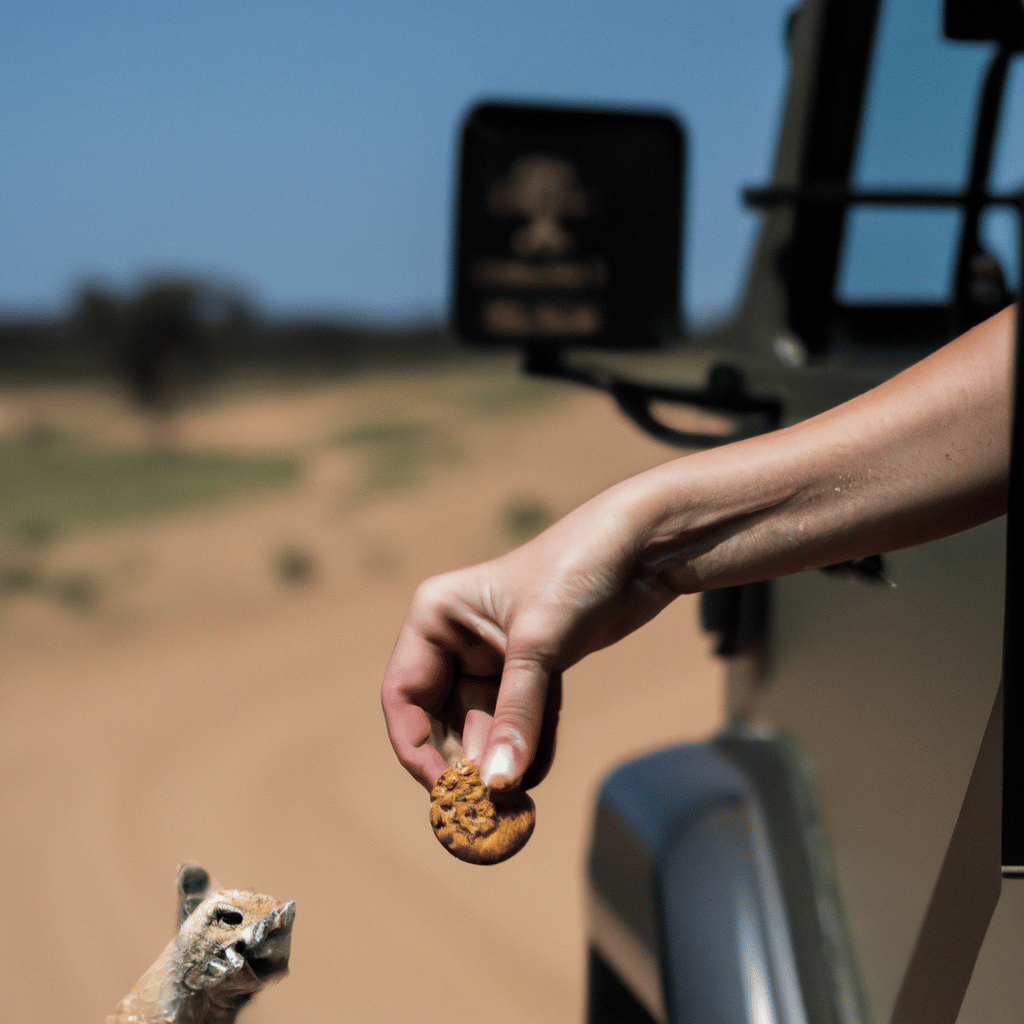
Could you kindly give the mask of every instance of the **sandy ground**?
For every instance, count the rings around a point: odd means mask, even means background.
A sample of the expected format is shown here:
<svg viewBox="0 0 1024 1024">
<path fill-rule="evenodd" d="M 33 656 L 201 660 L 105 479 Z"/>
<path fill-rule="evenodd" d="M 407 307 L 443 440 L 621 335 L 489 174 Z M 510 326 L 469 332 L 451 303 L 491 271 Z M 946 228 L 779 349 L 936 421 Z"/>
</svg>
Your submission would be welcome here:
<svg viewBox="0 0 1024 1024">
<path fill-rule="evenodd" d="M 49 569 L 87 571 L 100 583 L 97 603 L 79 610 L 38 594 L 0 596 L 4 656 L 0 677 L 0 851 L 9 917 L 0 934 L 0 982 L 6 1021 L 101 1022 L 174 933 L 173 877 L 179 861 L 195 858 L 225 885 L 252 887 L 298 903 L 290 977 L 246 1011 L 251 1024 L 300 1021 L 447 1022 L 461 1017 L 499 1024 L 580 1021 L 583 1015 L 585 931 L 582 868 L 596 786 L 607 769 L 630 754 L 713 732 L 721 716 L 721 674 L 697 625 L 695 601 L 683 599 L 634 637 L 585 661 L 568 675 L 559 753 L 553 773 L 535 792 L 539 824 L 527 849 L 507 864 L 483 869 L 458 863 L 443 851 L 428 828 L 426 795 L 395 762 L 386 738 L 377 696 L 380 678 L 412 588 L 425 576 L 500 553 L 512 543 L 502 520 L 510 503 L 532 501 L 560 514 L 603 487 L 672 454 L 625 422 L 603 397 L 550 383 L 526 400 L 502 400 L 516 371 L 501 364 L 481 370 L 381 377 L 223 398 L 181 418 L 179 437 L 185 447 L 295 454 L 304 468 L 296 484 L 177 515 L 90 529 L 58 540 L 45 554 Z M 146 428 L 112 393 L 82 387 L 0 394 L 0 433 L 44 423 L 105 443 L 144 444 Z M 362 453 L 330 443 L 346 427 L 391 418 L 429 422 L 444 444 L 416 482 L 399 489 L 368 489 Z M 310 583 L 288 586 L 273 569 L 276 554 L 289 547 L 310 553 L 316 570 Z"/>
</svg>

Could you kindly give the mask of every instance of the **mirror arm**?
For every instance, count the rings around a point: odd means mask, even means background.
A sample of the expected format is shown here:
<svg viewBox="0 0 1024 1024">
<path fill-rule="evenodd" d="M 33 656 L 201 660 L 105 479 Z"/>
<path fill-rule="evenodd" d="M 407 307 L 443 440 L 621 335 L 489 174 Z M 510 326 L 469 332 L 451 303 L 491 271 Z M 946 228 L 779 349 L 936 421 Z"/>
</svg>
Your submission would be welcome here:
<svg viewBox="0 0 1024 1024">
<path fill-rule="evenodd" d="M 572 381 L 609 394 L 627 417 L 649 435 L 676 447 L 702 449 L 732 442 L 777 429 L 781 422 L 783 403 L 777 398 L 754 397 L 748 394 L 743 376 L 737 368 L 727 364 L 717 364 L 710 370 L 706 386 L 702 390 L 634 382 L 604 371 L 570 366 L 563 361 L 561 349 L 527 348 L 522 371 L 530 375 Z M 695 407 L 719 415 L 746 418 L 733 431 L 725 435 L 696 433 L 678 430 L 658 420 L 651 411 L 651 404 L 658 401 Z M 877 555 L 825 567 L 822 571 L 875 584 L 895 585 L 887 576 L 883 556 Z"/>
<path fill-rule="evenodd" d="M 739 440 L 776 429 L 781 421 L 782 403 L 778 398 L 753 396 L 748 393 L 743 375 L 736 367 L 726 364 L 713 366 L 704 388 L 686 388 L 632 381 L 604 370 L 573 366 L 564 362 L 560 349 L 527 348 L 522 369 L 527 374 L 571 381 L 609 394 L 628 418 L 649 435 L 677 447 L 706 448 Z M 684 431 L 664 423 L 653 414 L 652 405 L 657 402 L 689 406 L 717 415 L 731 417 L 738 421 L 733 430 L 725 434 Z"/>
</svg>

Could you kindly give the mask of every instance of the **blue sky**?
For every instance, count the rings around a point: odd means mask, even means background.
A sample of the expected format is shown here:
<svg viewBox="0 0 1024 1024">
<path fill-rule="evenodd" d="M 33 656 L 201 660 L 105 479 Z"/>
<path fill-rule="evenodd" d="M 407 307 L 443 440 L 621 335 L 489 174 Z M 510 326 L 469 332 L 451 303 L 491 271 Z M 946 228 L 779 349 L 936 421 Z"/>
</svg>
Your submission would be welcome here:
<svg viewBox="0 0 1024 1024">
<path fill-rule="evenodd" d="M 84 280 L 125 291 L 151 273 L 185 271 L 211 275 L 248 290 L 257 304 L 270 312 L 311 310 L 363 317 L 442 316 L 446 307 L 456 132 L 464 112 L 481 97 L 666 107 L 684 118 L 690 132 L 687 306 L 700 315 L 729 304 L 742 274 L 755 218 L 740 206 L 738 189 L 767 179 L 785 80 L 783 19 L 790 0 L 630 0 L 510 0 L 498 4 L 471 0 L 289 0 L 89 0 L 7 0 L 0 44 L 0 133 L 4 154 L 0 164 L 0 310 L 61 311 Z"/>
<path fill-rule="evenodd" d="M 126 292 L 152 274 L 183 272 L 210 276 L 247 291 L 256 305 L 269 313 L 303 311 L 370 319 L 444 316 L 449 284 L 448 258 L 457 129 L 466 110 L 481 98 L 624 104 L 670 110 L 683 118 L 690 136 L 685 306 L 690 317 L 707 318 L 732 304 L 743 276 L 757 218 L 741 206 L 739 190 L 768 180 L 787 75 L 783 23 L 792 0 L 450 0 L 129 0 L 6 0 L 0 41 L 0 241 L 0 311 L 60 312 L 84 281 Z M 862 184 L 880 184 L 893 175 L 940 187 L 951 185 L 966 165 L 961 143 L 948 148 L 955 124 L 969 116 L 985 48 L 953 47 L 937 39 L 938 0 L 889 0 L 877 75 L 882 88 L 858 167 Z M 889 282 L 913 260 L 879 261 L 889 228 L 865 218 L 863 252 L 851 259 L 854 286 Z M 1017 181 L 1024 136 L 1020 130 L 996 167 L 1003 186 Z M 1009 106 L 1009 123 L 1024 124 L 1024 91 L 1018 74 Z"/>
</svg>

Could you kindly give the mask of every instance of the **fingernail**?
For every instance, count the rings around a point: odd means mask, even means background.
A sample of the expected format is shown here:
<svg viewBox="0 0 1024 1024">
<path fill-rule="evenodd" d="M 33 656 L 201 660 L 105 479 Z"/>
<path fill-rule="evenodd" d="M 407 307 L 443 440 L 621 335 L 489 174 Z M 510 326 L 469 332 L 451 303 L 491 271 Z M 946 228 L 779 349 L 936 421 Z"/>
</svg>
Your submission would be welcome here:
<svg viewBox="0 0 1024 1024">
<path fill-rule="evenodd" d="M 501 781 L 511 781 L 513 770 L 512 747 L 507 744 L 499 744 L 490 752 L 480 776 L 485 785 L 490 786 Z"/>
</svg>

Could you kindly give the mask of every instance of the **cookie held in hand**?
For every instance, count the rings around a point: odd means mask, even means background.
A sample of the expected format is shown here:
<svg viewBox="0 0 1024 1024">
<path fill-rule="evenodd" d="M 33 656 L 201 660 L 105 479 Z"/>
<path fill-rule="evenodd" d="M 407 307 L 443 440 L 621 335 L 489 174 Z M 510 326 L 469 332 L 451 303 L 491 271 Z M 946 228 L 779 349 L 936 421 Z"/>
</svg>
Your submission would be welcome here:
<svg viewBox="0 0 1024 1024">
<path fill-rule="evenodd" d="M 475 864 L 494 864 L 511 857 L 523 847 L 532 833 L 537 818 L 533 799 L 525 791 L 517 790 L 506 793 L 493 793 L 484 785 L 474 763 L 461 759 L 438 778 L 431 792 L 430 822 L 438 839 L 447 850 L 459 859 Z"/>
</svg>

